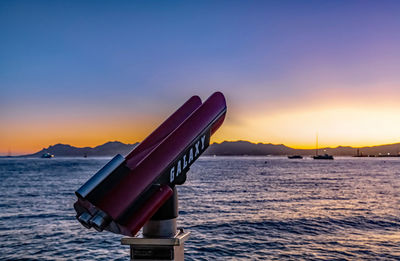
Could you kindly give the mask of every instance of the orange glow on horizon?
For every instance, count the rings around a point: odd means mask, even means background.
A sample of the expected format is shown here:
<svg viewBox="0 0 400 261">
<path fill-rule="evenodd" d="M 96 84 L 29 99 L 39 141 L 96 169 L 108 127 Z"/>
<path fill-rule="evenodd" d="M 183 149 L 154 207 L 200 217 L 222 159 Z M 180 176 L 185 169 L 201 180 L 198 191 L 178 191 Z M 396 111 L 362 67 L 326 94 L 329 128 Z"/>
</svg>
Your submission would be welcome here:
<svg viewBox="0 0 400 261">
<path fill-rule="evenodd" d="M 315 149 L 316 132 L 319 134 L 319 147 L 329 147 L 346 146 L 359 147 L 398 143 L 400 139 L 400 122 L 398 118 L 400 114 L 400 107 L 395 99 L 397 95 L 392 95 L 393 99 L 376 97 L 376 101 L 369 97 L 362 99 L 353 99 L 340 97 L 312 99 L 312 102 L 306 100 L 281 102 L 267 106 L 259 103 L 243 106 L 228 104 L 228 113 L 225 122 L 212 138 L 211 142 L 216 142 L 244 140 L 256 143 L 262 143 L 283 144 L 289 147 L 301 149 Z M 131 143 L 140 142 L 172 112 L 165 112 L 157 117 L 153 115 L 136 114 L 129 117 L 102 114 L 84 115 L 79 118 L 72 115 L 62 117 L 49 115 L 38 118 L 27 117 L 24 122 L 13 119 L 8 121 L 7 128 L 0 129 L 0 155 L 7 155 L 9 149 L 13 155 L 34 153 L 45 147 L 59 143 L 67 144 L 78 147 L 95 147 L 109 141 L 119 141 L 125 143 Z"/>
<path fill-rule="evenodd" d="M 335 147 L 342 146 L 361 147 L 400 143 L 400 123 L 399 119 L 400 107 L 398 100 L 400 92 L 392 86 L 381 86 L 382 92 L 371 93 L 367 91 L 363 93 L 336 93 L 325 90 L 310 97 L 294 99 L 294 97 L 270 103 L 258 103 L 239 108 L 234 108 L 232 114 L 228 114 L 228 118 L 213 140 L 219 142 L 226 140 L 234 141 L 239 140 L 244 140 L 256 143 L 262 143 L 283 144 L 290 147 L 300 149 L 313 149 L 316 145 L 316 133 L 320 134 L 318 147 Z"/>
</svg>

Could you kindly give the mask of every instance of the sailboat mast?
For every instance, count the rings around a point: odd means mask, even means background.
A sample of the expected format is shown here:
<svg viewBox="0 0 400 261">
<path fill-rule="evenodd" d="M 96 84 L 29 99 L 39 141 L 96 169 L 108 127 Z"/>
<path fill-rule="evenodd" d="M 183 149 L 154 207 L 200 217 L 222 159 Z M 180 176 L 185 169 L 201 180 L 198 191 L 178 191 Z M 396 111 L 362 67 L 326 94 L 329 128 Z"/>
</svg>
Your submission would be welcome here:
<svg viewBox="0 0 400 261">
<path fill-rule="evenodd" d="M 318 132 L 316 135 L 316 156 L 318 156 Z"/>
</svg>

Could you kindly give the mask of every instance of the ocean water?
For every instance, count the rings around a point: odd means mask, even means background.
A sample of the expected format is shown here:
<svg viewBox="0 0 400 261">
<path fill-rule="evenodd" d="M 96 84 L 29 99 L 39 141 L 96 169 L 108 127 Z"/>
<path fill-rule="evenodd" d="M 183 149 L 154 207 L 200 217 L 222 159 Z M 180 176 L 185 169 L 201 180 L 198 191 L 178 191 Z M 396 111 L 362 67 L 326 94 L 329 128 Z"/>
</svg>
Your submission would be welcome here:
<svg viewBox="0 0 400 261">
<path fill-rule="evenodd" d="M 192 166 L 186 183 L 178 188 L 180 209 L 179 226 L 192 233 L 185 245 L 185 260 L 400 260 L 400 158 L 337 158 L 333 161 L 301 160 L 291 160 L 281 157 L 202 157 Z M 0 159 L 0 260 L 129 260 L 129 247 L 120 245 L 121 236 L 106 232 L 101 233 L 83 228 L 75 219 L 73 205 L 75 200 L 74 191 L 110 159 L 62 159 Z"/>
</svg>

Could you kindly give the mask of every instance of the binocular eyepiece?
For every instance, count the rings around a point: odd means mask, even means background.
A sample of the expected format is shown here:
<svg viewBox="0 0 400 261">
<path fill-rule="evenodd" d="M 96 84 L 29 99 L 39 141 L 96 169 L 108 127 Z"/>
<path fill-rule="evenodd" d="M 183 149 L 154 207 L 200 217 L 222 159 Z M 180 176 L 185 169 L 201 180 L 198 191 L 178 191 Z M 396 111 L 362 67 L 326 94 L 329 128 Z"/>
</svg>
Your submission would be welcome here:
<svg viewBox="0 0 400 261">
<path fill-rule="evenodd" d="M 85 227 L 89 229 L 92 227 L 99 232 L 103 231 L 108 225 L 110 223 L 111 219 L 107 214 L 99 210 L 99 211 L 95 213 L 96 214 L 92 216 L 89 212 L 84 212 L 78 216 L 77 217 L 78 221 Z"/>
<path fill-rule="evenodd" d="M 92 217 L 88 212 L 85 212 L 81 213 L 78 217 L 78 214 L 76 217 L 79 222 L 85 227 L 89 229 L 93 226 L 90 224 L 90 220 Z"/>
</svg>

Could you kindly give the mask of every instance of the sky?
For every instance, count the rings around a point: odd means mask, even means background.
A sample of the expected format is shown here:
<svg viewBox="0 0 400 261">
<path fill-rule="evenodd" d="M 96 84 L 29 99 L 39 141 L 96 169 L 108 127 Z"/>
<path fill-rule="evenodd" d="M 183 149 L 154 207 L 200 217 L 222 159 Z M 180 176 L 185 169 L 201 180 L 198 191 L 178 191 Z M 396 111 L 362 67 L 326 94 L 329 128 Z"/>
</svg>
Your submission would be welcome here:
<svg viewBox="0 0 400 261">
<path fill-rule="evenodd" d="M 57 143 L 65 143 L 80 147 L 97 145 L 116 140 L 127 143 L 141 141 L 171 113 L 193 95 L 198 95 L 204 100 L 215 91 L 222 91 L 227 98 L 228 111 L 225 123 L 213 137 L 214 142 L 241 140 L 288 145 L 295 148 L 314 148 L 317 132 L 320 146 L 365 146 L 400 142 L 400 1 L 56 1 L 23 1 L 0 1 L 0 155 L 31 153 Z"/>
</svg>

